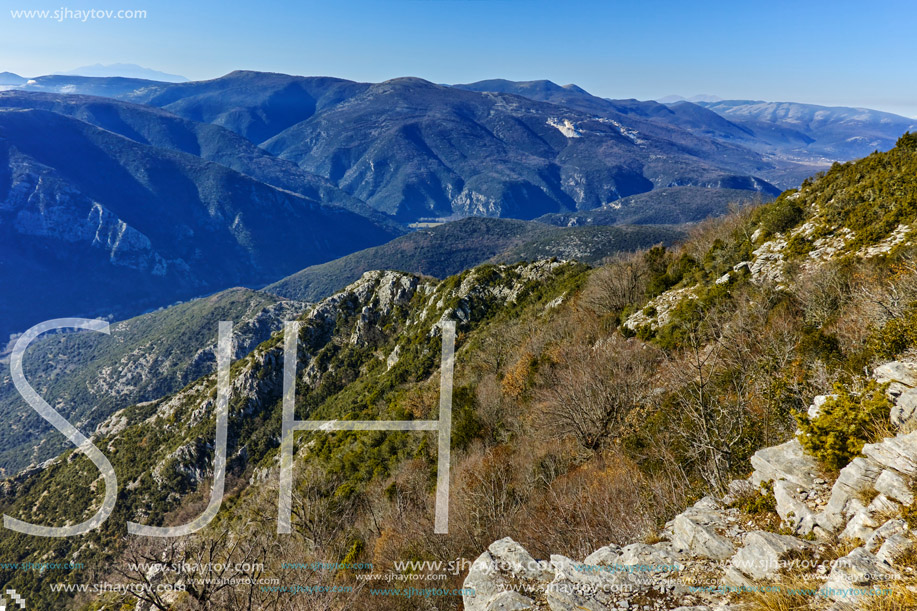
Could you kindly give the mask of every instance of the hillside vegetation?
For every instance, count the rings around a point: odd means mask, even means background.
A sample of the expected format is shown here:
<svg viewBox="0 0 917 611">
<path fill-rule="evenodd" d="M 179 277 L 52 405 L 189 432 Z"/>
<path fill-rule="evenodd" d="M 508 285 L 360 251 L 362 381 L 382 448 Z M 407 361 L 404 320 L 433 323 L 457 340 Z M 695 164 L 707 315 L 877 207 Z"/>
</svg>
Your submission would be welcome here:
<svg viewBox="0 0 917 611">
<path fill-rule="evenodd" d="M 150 580 L 128 569 L 129 559 L 160 557 L 264 560 L 265 574 L 287 585 L 347 585 L 353 591 L 302 596 L 256 588 L 195 591 L 152 603 L 164 608 L 379 609 L 380 600 L 356 571 L 283 570 L 282 562 L 372 562 L 376 573 L 393 571 L 395 561 L 473 559 L 496 540 L 511 536 L 539 559 L 556 553 L 579 559 L 602 547 L 656 539 L 666 521 L 708 493 L 723 494 L 735 478 L 748 476 L 755 451 L 794 439 L 798 418 L 818 396 L 839 389 L 814 436 L 845 436 L 842 453 L 817 440 L 809 446 L 826 482 L 866 443 L 877 441 L 896 425 L 848 417 L 875 397 L 866 372 L 917 347 L 917 270 L 912 236 L 917 145 L 907 134 L 894 150 L 833 168 L 773 202 L 700 224 L 680 246 L 623 254 L 597 268 L 563 260 L 480 266 L 440 281 L 396 272 L 371 272 L 301 317 L 296 417 L 316 419 L 434 419 L 437 415 L 441 320 L 458 322 L 453 419 L 452 508 L 448 535 L 432 535 L 436 455 L 434 439 L 423 433 L 314 432 L 297 435 L 292 535 L 276 535 L 278 463 L 283 361 L 279 334 L 234 364 L 229 439 L 230 485 L 221 513 L 206 531 L 175 544 L 124 536 L 126 519 L 152 524 L 183 523 L 202 509 L 212 475 L 214 375 L 203 377 L 173 396 L 126 409 L 97 438 L 124 485 L 115 514 L 101 529 L 78 539 L 48 541 L 9 533 L 0 540 L 0 553 L 23 560 L 81 558 L 98 574 Z M 66 453 L 41 471 L 4 484 L 2 510 L 21 519 L 50 524 L 75 522 L 94 512 L 102 492 L 96 468 L 76 453 Z M 46 576 L 0 570 L 0 580 L 49 605 L 89 608 L 123 603 L 130 598 L 51 595 Z M 736 505 L 741 517 L 776 531 L 782 528 L 769 500 L 747 495 Z M 415 598 L 392 596 L 384 600 L 385 609 L 461 608 L 461 597 Z M 162 582 L 187 583 L 192 576 L 179 570 L 154 576 Z M 434 586 L 460 588 L 466 573 L 463 568 Z M 87 573 L 73 572 L 56 578 L 86 581 Z"/>
</svg>

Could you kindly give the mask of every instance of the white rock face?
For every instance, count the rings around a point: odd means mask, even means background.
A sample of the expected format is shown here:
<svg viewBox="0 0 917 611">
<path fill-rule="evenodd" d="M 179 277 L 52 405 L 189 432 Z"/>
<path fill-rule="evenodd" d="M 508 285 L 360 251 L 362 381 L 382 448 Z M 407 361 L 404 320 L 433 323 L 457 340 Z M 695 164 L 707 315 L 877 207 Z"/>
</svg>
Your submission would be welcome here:
<svg viewBox="0 0 917 611">
<path fill-rule="evenodd" d="M 754 470 L 751 481 L 757 487 L 761 482 L 785 480 L 804 488 L 810 488 L 814 485 L 819 469 L 817 462 L 811 457 L 805 453 L 798 440 L 794 439 L 783 444 L 759 450 L 751 457 L 751 463 Z"/>
<path fill-rule="evenodd" d="M 547 124 L 555 128 L 568 138 L 580 138 L 582 134 L 576 127 L 574 123 L 568 119 L 563 119 L 549 118 Z"/>
<path fill-rule="evenodd" d="M 797 486 L 786 480 L 779 480 L 774 483 L 774 494 L 777 505 L 777 514 L 793 529 L 796 534 L 805 535 L 812 531 L 816 523 L 814 513 L 800 497 L 796 490 Z"/>
<path fill-rule="evenodd" d="M 879 476 L 873 485 L 875 489 L 890 499 L 894 500 L 905 505 L 911 505 L 914 501 L 914 496 L 908 482 L 902 475 L 891 469 L 885 469 Z"/>
<path fill-rule="evenodd" d="M 853 587 L 867 586 L 876 581 L 895 577 L 896 573 L 892 568 L 862 547 L 858 547 L 846 556 L 835 561 L 825 586 L 825 590 L 838 592 L 832 597 L 836 600 L 850 601 L 851 596 L 840 593 Z"/>
<path fill-rule="evenodd" d="M 784 556 L 790 552 L 810 550 L 812 545 L 794 537 L 763 531 L 755 531 L 747 534 L 743 547 L 739 549 L 732 560 L 732 566 L 742 573 L 754 579 L 762 579 L 775 575 L 784 565 Z"/>
<path fill-rule="evenodd" d="M 731 557 L 735 551 L 733 544 L 724 536 L 718 533 L 717 528 L 723 524 L 722 516 L 716 512 L 691 508 L 676 517 L 671 523 L 674 536 L 672 542 L 675 549 L 692 555 L 717 560 L 725 560 Z"/>
</svg>

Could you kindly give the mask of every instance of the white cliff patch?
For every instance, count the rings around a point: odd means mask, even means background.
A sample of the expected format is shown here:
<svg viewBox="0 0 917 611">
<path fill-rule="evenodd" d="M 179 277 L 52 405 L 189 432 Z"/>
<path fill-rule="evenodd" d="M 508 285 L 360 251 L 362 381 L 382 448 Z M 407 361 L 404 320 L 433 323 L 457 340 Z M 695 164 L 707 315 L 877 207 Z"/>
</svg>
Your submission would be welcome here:
<svg viewBox="0 0 917 611">
<path fill-rule="evenodd" d="M 551 117 L 553 118 L 548 119 L 547 124 L 559 130 L 562 134 L 568 138 L 578 138 L 582 136 L 581 132 L 576 127 L 574 123 L 568 119 L 559 119 Z"/>
</svg>

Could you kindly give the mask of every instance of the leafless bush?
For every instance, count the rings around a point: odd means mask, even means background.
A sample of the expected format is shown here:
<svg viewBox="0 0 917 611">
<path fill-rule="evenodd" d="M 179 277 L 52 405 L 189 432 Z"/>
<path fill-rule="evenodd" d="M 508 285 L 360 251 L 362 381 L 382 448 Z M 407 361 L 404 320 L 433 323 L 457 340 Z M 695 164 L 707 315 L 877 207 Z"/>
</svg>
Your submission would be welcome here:
<svg viewBox="0 0 917 611">
<path fill-rule="evenodd" d="M 648 274 L 648 270 L 642 253 L 634 253 L 620 256 L 592 272 L 583 294 L 583 303 L 599 316 L 620 312 L 630 304 L 638 304 L 643 301 Z"/>
<path fill-rule="evenodd" d="M 557 364 L 547 375 L 546 383 L 540 393 L 540 410 L 548 427 L 562 435 L 573 435 L 584 448 L 596 450 L 612 436 L 619 427 L 627 413 L 641 404 L 652 389 L 652 382 L 659 356 L 656 350 L 634 339 L 624 339 L 618 333 L 601 339 L 593 345 L 574 344 L 565 346 L 554 354 Z"/>
<path fill-rule="evenodd" d="M 805 323 L 816 328 L 821 328 L 837 315 L 848 302 L 851 295 L 850 278 L 848 273 L 836 264 L 824 264 L 816 267 L 810 271 L 799 276 L 794 285 L 794 294 L 802 305 Z"/>
</svg>

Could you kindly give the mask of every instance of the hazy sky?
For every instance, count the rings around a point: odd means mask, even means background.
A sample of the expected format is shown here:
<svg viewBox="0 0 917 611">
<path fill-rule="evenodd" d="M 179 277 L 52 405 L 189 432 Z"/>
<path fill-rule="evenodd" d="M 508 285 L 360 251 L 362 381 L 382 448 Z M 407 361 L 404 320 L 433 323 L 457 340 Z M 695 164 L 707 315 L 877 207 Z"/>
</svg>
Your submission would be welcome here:
<svg viewBox="0 0 917 611">
<path fill-rule="evenodd" d="M 650 99 L 672 94 L 688 96 L 705 93 L 731 98 L 799 101 L 831 105 L 865 106 L 917 117 L 917 35 L 917 3 L 784 0 L 677 1 L 399 0 L 253 0 L 71 0 L 4 0 L 0 21 L 0 68 L 31 77 L 95 63 L 133 63 L 195 79 L 213 78 L 239 68 L 307 75 L 330 75 L 372 82 L 409 74 L 446 84 L 500 77 L 516 80 L 549 79 L 562 84 L 575 83 L 602 97 Z M 12 18 L 10 10 L 39 9 L 146 9 L 146 20 L 91 19 L 86 22 Z"/>
</svg>

